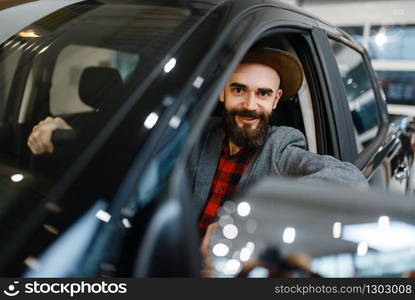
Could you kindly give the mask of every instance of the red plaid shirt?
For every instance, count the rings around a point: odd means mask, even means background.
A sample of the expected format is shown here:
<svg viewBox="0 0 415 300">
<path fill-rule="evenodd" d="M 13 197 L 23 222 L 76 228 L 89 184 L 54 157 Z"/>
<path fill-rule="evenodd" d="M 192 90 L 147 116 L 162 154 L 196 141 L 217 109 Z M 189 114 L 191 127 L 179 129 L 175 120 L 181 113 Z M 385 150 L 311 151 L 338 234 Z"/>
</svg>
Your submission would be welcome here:
<svg viewBox="0 0 415 300">
<path fill-rule="evenodd" d="M 242 149 L 236 154 L 230 156 L 228 142 L 225 140 L 223 149 L 215 175 L 213 179 L 209 196 L 198 222 L 199 229 L 202 236 L 206 231 L 207 227 L 215 220 L 218 208 L 219 208 L 223 201 L 231 197 L 235 192 L 241 177 L 252 157 L 253 152 Z"/>
</svg>

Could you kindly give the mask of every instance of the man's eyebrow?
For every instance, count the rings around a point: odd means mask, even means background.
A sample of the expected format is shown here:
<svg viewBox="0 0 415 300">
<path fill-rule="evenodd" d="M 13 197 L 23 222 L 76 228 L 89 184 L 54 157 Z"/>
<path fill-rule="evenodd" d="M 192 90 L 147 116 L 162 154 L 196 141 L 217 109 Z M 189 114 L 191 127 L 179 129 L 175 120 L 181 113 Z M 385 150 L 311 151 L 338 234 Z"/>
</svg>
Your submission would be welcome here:
<svg viewBox="0 0 415 300">
<path fill-rule="evenodd" d="M 241 83 L 235 82 L 234 82 L 230 84 L 230 87 L 245 88 L 246 90 L 247 86 L 247 85 Z"/>
<path fill-rule="evenodd" d="M 234 82 L 230 84 L 230 87 L 234 87 L 239 88 L 248 89 L 248 86 L 244 84 L 236 82 Z M 260 92 L 269 93 L 273 93 L 273 90 L 270 88 L 258 88 L 257 91 Z"/>
<path fill-rule="evenodd" d="M 273 93 L 273 90 L 270 88 L 258 88 L 257 90 L 258 92 Z"/>
</svg>

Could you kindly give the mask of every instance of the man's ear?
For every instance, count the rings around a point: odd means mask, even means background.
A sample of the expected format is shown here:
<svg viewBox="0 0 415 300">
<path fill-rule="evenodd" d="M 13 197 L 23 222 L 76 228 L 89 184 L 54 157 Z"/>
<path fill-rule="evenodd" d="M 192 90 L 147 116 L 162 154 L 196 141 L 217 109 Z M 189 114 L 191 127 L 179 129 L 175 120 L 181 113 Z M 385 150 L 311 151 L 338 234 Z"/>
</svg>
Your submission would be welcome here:
<svg viewBox="0 0 415 300">
<path fill-rule="evenodd" d="M 282 89 L 278 89 L 277 93 L 276 93 L 273 105 L 273 109 L 272 107 L 273 111 L 277 106 L 278 103 L 281 98 L 283 93 Z"/>
<path fill-rule="evenodd" d="M 224 102 L 224 97 L 225 99 L 224 94 L 225 93 L 224 89 L 223 89 L 220 94 L 219 98 L 220 102 Z"/>
</svg>

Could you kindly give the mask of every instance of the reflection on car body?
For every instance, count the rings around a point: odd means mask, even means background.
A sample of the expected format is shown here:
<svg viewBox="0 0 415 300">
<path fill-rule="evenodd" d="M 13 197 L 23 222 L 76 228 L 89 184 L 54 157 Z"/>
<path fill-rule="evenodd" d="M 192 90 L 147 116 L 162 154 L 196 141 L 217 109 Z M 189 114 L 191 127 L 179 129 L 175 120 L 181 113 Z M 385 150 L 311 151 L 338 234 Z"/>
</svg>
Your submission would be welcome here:
<svg viewBox="0 0 415 300">
<path fill-rule="evenodd" d="M 358 166 L 375 186 L 411 194 L 413 153 L 410 147 L 412 131 L 407 118 L 390 119 L 365 51 L 339 30 L 284 3 L 256 1 L 172 1 L 167 5 L 160 1 L 96 1 L 88 0 L 65 6 L 16 31 L 0 45 L 0 155 L 1 225 L 0 274 L 4 276 L 199 276 L 201 267 L 195 210 L 191 201 L 186 162 L 209 118 L 214 112 L 220 90 L 250 46 L 259 41 L 270 43 L 298 57 L 304 67 L 305 79 L 295 101 L 279 106 L 274 123 L 294 127 L 305 133 L 310 151 L 330 155 Z M 54 155 L 33 157 L 25 143 L 33 127 L 47 116 L 66 118 L 77 134 L 57 142 Z M 336 275 L 332 270 L 339 266 L 322 262 L 356 252 L 356 241 L 348 241 L 348 247 L 322 253 L 321 245 L 302 243 L 301 248 L 311 256 L 311 271 L 326 276 L 352 276 L 366 274 L 368 260 L 374 252 L 369 249 L 361 269 Z M 406 270 L 389 265 L 371 276 L 395 275 Z M 296 198 L 297 189 L 287 190 L 272 205 L 284 205 L 284 199 Z M 332 220 L 316 218 L 316 234 L 329 230 L 323 225 Z M 327 187 L 332 197 L 354 197 L 341 190 Z M 346 219 L 347 213 L 338 201 L 332 201 L 333 208 Z M 317 207 L 296 206 L 295 213 L 306 214 Z M 388 208 L 383 212 L 392 222 L 400 220 L 402 215 L 389 213 Z M 407 255 L 406 272 L 413 268 L 413 256 Z M 301 240 L 302 230 L 293 226 L 297 233 L 292 245 Z M 386 254 L 393 258 L 401 258 L 395 250 Z M 353 203 L 363 202 L 357 191 Z M 374 213 L 369 217 L 361 222 L 373 222 Z M 310 200 L 319 193 L 310 189 Z M 355 60 L 343 59 L 346 54 Z"/>
<path fill-rule="evenodd" d="M 295 254 L 302 256 L 306 255 L 313 258 L 309 267 L 317 274 L 326 277 L 373 277 L 382 276 L 387 272 L 401 275 L 414 268 L 413 249 L 415 227 L 413 223 L 413 202 L 412 198 L 396 197 L 393 201 L 384 192 L 352 191 L 343 187 L 329 190 L 326 186 L 304 183 L 300 187 L 297 182 L 271 178 L 267 178 L 254 187 L 247 193 L 234 202 L 225 203 L 220 213 L 217 229 L 211 235 L 209 249 L 213 249 L 206 258 L 212 261 L 212 275 L 220 277 L 234 277 L 244 271 L 244 266 L 248 265 L 270 247 L 279 251 L 281 258 Z M 281 259 L 278 265 L 281 271 L 289 271 L 285 262 Z M 257 270 L 253 269 L 245 276 L 256 277 Z M 296 188 L 296 193 L 291 192 Z"/>
</svg>

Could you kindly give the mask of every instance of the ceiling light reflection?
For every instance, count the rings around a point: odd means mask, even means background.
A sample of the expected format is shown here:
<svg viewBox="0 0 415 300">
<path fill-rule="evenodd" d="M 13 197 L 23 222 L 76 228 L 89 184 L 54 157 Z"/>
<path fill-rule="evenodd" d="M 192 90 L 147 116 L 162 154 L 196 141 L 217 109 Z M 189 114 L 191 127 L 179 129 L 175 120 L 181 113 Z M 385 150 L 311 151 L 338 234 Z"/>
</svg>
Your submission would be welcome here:
<svg viewBox="0 0 415 300">
<path fill-rule="evenodd" d="M 44 229 L 53 234 L 57 235 L 59 234 L 59 230 L 53 226 L 49 224 L 43 224 Z"/>
<path fill-rule="evenodd" d="M 126 218 L 123 218 L 122 220 L 122 224 L 123 224 L 125 228 L 131 228 L 132 226 L 131 222 Z"/>
<path fill-rule="evenodd" d="M 382 46 L 386 43 L 388 42 L 388 38 L 387 37 L 383 32 L 379 32 L 375 37 L 375 42 L 378 46 Z"/>
<path fill-rule="evenodd" d="M 164 72 L 168 73 L 174 68 L 176 64 L 176 60 L 175 58 L 171 58 L 166 64 L 164 67 Z"/>
<path fill-rule="evenodd" d="M 102 210 L 98 210 L 95 216 L 100 220 L 106 223 L 110 222 L 111 216 L 109 213 Z"/>
<path fill-rule="evenodd" d="M 237 211 L 240 216 L 244 217 L 249 215 L 251 208 L 248 202 L 242 202 L 238 204 Z"/>
<path fill-rule="evenodd" d="M 222 243 L 217 243 L 219 244 L 214 245 L 212 249 L 213 254 L 220 257 L 225 256 L 229 253 L 229 247 Z"/>
<path fill-rule="evenodd" d="M 367 254 L 368 250 L 368 243 L 365 241 L 363 241 L 359 243 L 357 249 L 357 255 L 360 256 L 365 256 Z"/>
<path fill-rule="evenodd" d="M 250 258 L 252 254 L 252 252 L 247 248 L 243 248 L 242 250 L 241 248 L 240 256 L 240 260 L 243 261 L 248 261 Z"/>
<path fill-rule="evenodd" d="M 225 225 L 223 229 L 223 234 L 226 238 L 230 239 L 234 239 L 238 234 L 238 229 L 235 225 L 231 224 L 227 224 L 229 225 Z"/>
<path fill-rule="evenodd" d="M 19 182 L 23 180 L 24 178 L 24 176 L 23 175 L 18 173 L 19 174 L 15 174 L 10 177 L 13 182 Z"/>
<path fill-rule="evenodd" d="M 268 278 L 269 276 L 269 270 L 263 267 L 255 267 L 252 271 L 248 273 L 248 278 Z"/>
<path fill-rule="evenodd" d="M 46 51 L 49 47 L 50 46 L 47 46 L 45 47 L 41 50 L 40 50 L 38 54 L 40 54 Z"/>
<path fill-rule="evenodd" d="M 362 241 L 366 241 L 369 247 L 381 251 L 389 251 L 408 250 L 415 245 L 415 226 L 404 222 L 396 221 L 389 221 L 389 230 L 386 232 L 380 232 L 378 222 L 360 224 L 346 225 L 343 226 L 342 239 L 358 243 Z"/>
<path fill-rule="evenodd" d="M 28 43 L 26 42 L 22 44 L 18 49 L 19 50 L 23 49 L 23 47 Z"/>
<path fill-rule="evenodd" d="M 39 270 L 40 268 L 40 262 L 35 258 L 31 256 L 30 256 L 28 257 L 24 260 L 24 263 L 31 269 L 35 270 Z"/>
<path fill-rule="evenodd" d="M 148 129 L 150 129 L 154 127 L 154 126 L 157 122 L 159 117 L 156 113 L 152 112 L 152 113 L 148 115 L 144 123 L 144 126 Z"/>
<path fill-rule="evenodd" d="M 18 35 L 25 38 L 36 38 L 41 36 L 35 32 L 37 31 L 31 30 L 27 30 L 20 32 Z"/>
<path fill-rule="evenodd" d="M 177 116 L 173 116 L 170 121 L 169 124 L 169 126 L 173 128 L 173 129 L 177 129 L 179 126 L 181 122 L 181 118 Z"/>
<path fill-rule="evenodd" d="M 341 222 L 335 222 L 333 225 L 333 236 L 336 240 L 337 239 L 341 237 L 342 228 L 342 226 Z"/>
<path fill-rule="evenodd" d="M 388 216 L 380 216 L 378 222 L 378 227 L 380 232 L 387 233 L 389 231 L 390 227 L 390 221 Z"/>
<path fill-rule="evenodd" d="M 255 244 L 252 242 L 247 242 L 246 246 L 245 247 L 250 250 L 251 253 L 253 253 L 255 249 Z"/>
<path fill-rule="evenodd" d="M 204 79 L 202 77 L 198 76 L 197 77 L 194 81 L 193 84 L 193 86 L 199 89 L 203 83 L 204 81 Z"/>
<path fill-rule="evenodd" d="M 293 243 L 295 239 L 296 232 L 294 228 L 290 227 L 288 227 L 284 230 L 283 237 L 283 241 L 286 243 Z"/>
<path fill-rule="evenodd" d="M 239 260 L 235 259 L 231 259 L 226 263 L 224 273 L 228 275 L 235 275 L 239 270 L 241 266 L 241 264 Z"/>
</svg>

